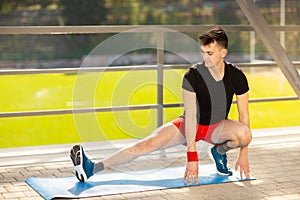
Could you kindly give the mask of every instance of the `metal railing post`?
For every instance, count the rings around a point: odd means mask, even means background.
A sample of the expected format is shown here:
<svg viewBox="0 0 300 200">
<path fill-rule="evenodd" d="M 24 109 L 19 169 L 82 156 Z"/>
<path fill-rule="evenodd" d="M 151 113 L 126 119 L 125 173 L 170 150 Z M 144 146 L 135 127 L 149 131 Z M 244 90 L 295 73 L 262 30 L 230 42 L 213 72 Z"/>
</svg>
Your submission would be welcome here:
<svg viewBox="0 0 300 200">
<path fill-rule="evenodd" d="M 157 123 L 157 127 L 159 127 L 163 125 L 163 117 L 164 119 L 163 113 L 164 109 L 163 100 L 163 85 L 164 65 L 164 32 L 161 31 L 157 33 Z M 161 157 L 166 157 L 166 153 L 165 150 L 160 150 L 159 152 Z"/>
<path fill-rule="evenodd" d="M 163 123 L 163 78 L 164 68 L 163 70 L 164 64 L 164 33 L 162 32 L 158 32 L 157 35 L 157 127 L 160 127 Z"/>
</svg>

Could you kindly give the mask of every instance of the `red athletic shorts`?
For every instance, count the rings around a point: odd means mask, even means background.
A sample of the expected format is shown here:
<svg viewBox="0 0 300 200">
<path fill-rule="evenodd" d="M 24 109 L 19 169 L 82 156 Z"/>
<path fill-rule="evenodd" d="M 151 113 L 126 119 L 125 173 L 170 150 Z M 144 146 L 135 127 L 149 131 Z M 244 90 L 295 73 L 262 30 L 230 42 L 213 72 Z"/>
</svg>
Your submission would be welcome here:
<svg viewBox="0 0 300 200">
<path fill-rule="evenodd" d="M 209 143 L 214 144 L 211 139 L 211 138 L 213 131 L 225 120 L 222 120 L 214 124 L 208 125 L 203 125 L 197 124 L 197 129 L 195 141 L 198 142 L 199 140 L 203 140 Z M 180 117 L 170 122 L 172 123 L 176 126 L 183 135 L 185 138 L 185 119 L 182 117 Z"/>
</svg>

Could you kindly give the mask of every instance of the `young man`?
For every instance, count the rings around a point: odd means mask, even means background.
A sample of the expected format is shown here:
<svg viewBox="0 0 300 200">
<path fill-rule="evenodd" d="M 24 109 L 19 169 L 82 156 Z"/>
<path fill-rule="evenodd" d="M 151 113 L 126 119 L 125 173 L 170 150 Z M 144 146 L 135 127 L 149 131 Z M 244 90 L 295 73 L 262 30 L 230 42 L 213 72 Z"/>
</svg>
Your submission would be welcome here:
<svg viewBox="0 0 300 200">
<path fill-rule="evenodd" d="M 187 160 L 184 181 L 192 184 L 194 180 L 198 185 L 198 157 L 196 149 L 196 142 L 200 140 L 206 141 L 214 145 L 210 152 L 211 158 L 215 162 L 218 173 L 222 175 L 232 175 L 232 171 L 227 166 L 227 159 L 226 152 L 231 149 L 240 148 L 240 152 L 236 164 L 235 169 L 240 168 L 240 176 L 244 175 L 249 178 L 250 174 L 248 159 L 248 146 L 251 141 L 252 137 L 249 127 L 248 98 L 248 85 L 247 80 L 242 71 L 235 66 L 223 60 L 227 54 L 228 38 L 224 30 L 220 27 L 216 27 L 211 30 L 199 36 L 199 42 L 201 47 L 204 63 L 191 66 L 184 76 L 182 86 L 182 92 L 184 104 L 184 114 L 178 118 L 160 127 L 156 130 L 148 137 L 118 151 L 114 154 L 97 163 L 92 162 L 85 154 L 81 145 L 76 145 L 71 149 L 70 156 L 76 169 L 76 175 L 79 181 L 84 182 L 92 175 L 106 168 L 126 163 L 142 155 L 148 154 L 154 151 L 171 147 L 177 145 L 183 144 L 187 146 Z M 234 93 L 236 96 L 239 116 L 239 120 L 237 121 L 227 119 L 228 114 L 232 103 Z"/>
</svg>

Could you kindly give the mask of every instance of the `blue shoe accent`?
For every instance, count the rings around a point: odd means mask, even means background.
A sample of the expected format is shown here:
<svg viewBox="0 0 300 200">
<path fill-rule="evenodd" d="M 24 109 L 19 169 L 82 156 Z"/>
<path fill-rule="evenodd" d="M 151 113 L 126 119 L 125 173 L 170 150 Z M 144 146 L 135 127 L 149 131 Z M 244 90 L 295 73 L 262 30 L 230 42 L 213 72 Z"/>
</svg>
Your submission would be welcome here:
<svg viewBox="0 0 300 200">
<path fill-rule="evenodd" d="M 217 170 L 219 175 L 225 175 L 229 176 L 232 175 L 232 171 L 227 167 L 227 156 L 226 154 L 222 155 L 217 152 L 217 146 L 214 146 L 210 151 L 210 156 L 212 160 L 213 160 L 216 165 Z"/>
<path fill-rule="evenodd" d="M 76 171 L 76 175 L 77 179 L 81 182 L 86 182 L 86 180 L 94 174 L 94 162 L 91 161 L 85 154 L 82 146 L 80 145 L 74 145 L 70 152 L 70 156 L 73 163 L 75 167 Z"/>
</svg>

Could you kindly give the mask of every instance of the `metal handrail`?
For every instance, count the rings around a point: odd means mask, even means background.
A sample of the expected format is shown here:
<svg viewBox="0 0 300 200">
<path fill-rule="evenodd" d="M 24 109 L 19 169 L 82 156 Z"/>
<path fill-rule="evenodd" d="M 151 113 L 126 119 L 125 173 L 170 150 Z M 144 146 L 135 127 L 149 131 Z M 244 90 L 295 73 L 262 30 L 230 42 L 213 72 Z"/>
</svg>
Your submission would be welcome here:
<svg viewBox="0 0 300 200">
<path fill-rule="evenodd" d="M 74 114 L 90 113 L 97 112 L 106 112 L 119 111 L 136 110 L 157 109 L 158 109 L 159 105 L 155 104 L 142 104 L 144 105 L 126 106 L 119 106 L 105 107 L 83 108 L 68 109 L 46 110 L 31 111 L 11 112 L 6 112 L 0 113 L 0 118 L 22 117 L 39 116 L 53 115 Z M 299 100 L 297 96 L 293 97 L 284 97 L 264 98 L 250 99 L 249 102 L 252 103 L 267 102 L 284 101 Z M 183 107 L 183 103 L 171 103 L 169 104 L 163 104 L 162 107 L 165 108 L 170 108 Z M 233 104 L 237 103 L 233 100 Z"/>
<path fill-rule="evenodd" d="M 100 72 L 127 71 L 136 70 L 140 71 L 147 70 L 157 70 L 157 65 L 140 65 L 138 66 L 124 66 L 102 67 L 95 67 L 73 68 L 64 68 L 42 69 L 18 69 L 0 70 L 0 76 L 3 75 L 20 75 L 41 74 L 56 74 L 60 73 L 67 74 L 72 74 L 80 72 L 81 73 L 96 72 Z M 264 62 L 258 63 L 260 62 L 252 63 L 234 63 L 241 68 L 245 68 L 252 67 L 256 68 L 261 67 L 275 67 L 277 66 L 275 62 L 272 61 L 268 62 Z M 191 65 L 187 64 L 174 64 L 170 65 L 164 65 L 164 69 L 186 69 Z M 296 67 L 300 69 L 300 63 L 298 60 L 297 62 L 293 62 L 293 63 Z"/>
<path fill-rule="evenodd" d="M 141 28 L 155 28 L 150 32 L 166 32 L 170 31 L 189 32 L 196 32 L 205 31 L 215 26 L 213 25 L 117 25 L 113 26 L 0 26 L 0 35 L 4 35 L 9 34 L 9 35 L 28 34 L 85 34 L 108 33 L 117 33 L 126 31 L 127 32 L 136 32 L 136 29 Z M 237 31 L 255 31 L 251 25 L 222 25 L 222 27 L 228 31 L 234 32 Z M 270 27 L 275 31 L 300 31 L 300 25 L 286 25 L 284 26 L 274 25 Z M 149 32 L 149 29 L 145 29 L 143 30 L 138 30 L 140 32 Z"/>
<path fill-rule="evenodd" d="M 13 75 L 36 74 L 70 73 L 85 72 L 123 71 L 136 70 L 156 70 L 158 73 L 157 86 L 157 104 L 126 106 L 100 107 L 94 108 L 83 108 L 69 109 L 47 110 L 29 111 L 13 112 L 6 112 L 0 113 L 0 118 L 33 116 L 52 115 L 96 112 L 105 112 L 131 110 L 156 109 L 158 110 L 158 125 L 160 125 L 162 121 L 162 116 L 159 116 L 163 108 L 183 107 L 183 103 L 163 104 L 162 99 L 163 99 L 162 84 L 158 84 L 162 81 L 162 74 L 165 69 L 186 69 L 190 65 L 167 65 L 163 64 L 163 45 L 163 34 L 160 34 L 157 43 L 157 65 L 153 66 L 149 65 L 145 66 L 107 67 L 94 67 L 76 68 L 42 69 L 3 70 L 0 70 L 0 75 Z M 213 27 L 215 25 L 179 25 L 135 26 L 131 26 L 125 25 L 127 26 L 0 26 L 0 35 L 37 34 L 84 34 L 107 33 L 117 33 L 125 31 L 130 32 L 158 32 L 160 33 L 172 31 L 187 32 L 198 32 L 205 31 Z M 250 25 L 221 25 L 228 31 L 254 31 L 253 27 Z M 266 102 L 275 101 L 298 100 L 298 97 L 275 97 L 277 98 L 251 99 L 248 102 Z M 300 32 L 300 25 L 288 25 L 286 26 L 270 26 L 275 31 L 296 31 Z M 272 62 L 266 63 L 243 63 L 237 64 L 241 67 L 247 67 L 276 66 L 276 63 Z M 300 64 L 298 61 L 297 63 L 293 63 L 299 68 Z"/>
<path fill-rule="evenodd" d="M 99 107 L 89 108 L 62 109 L 50 110 L 27 111 L 13 112 L 4 112 L 0 113 L 0 118 L 17 117 L 39 116 L 50 115 L 73 114 L 97 112 L 107 112 L 116 111 L 135 110 L 158 109 L 159 105 L 157 104 L 143 104 L 145 105 L 125 106 Z M 148 65 L 146 66 L 136 66 L 116 67 L 100 68 L 102 67 L 95 68 L 97 67 L 74 69 L 75 68 L 52 69 L 38 69 L 16 70 L 0 70 L 0 75 L 13 75 L 36 74 L 71 73 L 84 72 L 114 72 L 119 71 L 142 70 L 157 70 L 157 65 Z M 250 99 L 249 102 L 251 103 L 266 102 L 283 101 L 298 100 L 297 96 L 293 97 L 284 97 L 264 98 Z M 264 66 L 273 67 L 277 66 L 275 62 L 271 62 L 267 63 L 241 63 L 237 64 L 240 68 L 247 67 L 262 67 Z M 184 64 L 179 65 L 165 65 L 163 70 L 178 69 L 186 69 L 191 65 Z M 183 107 L 183 103 L 175 103 L 171 104 L 162 104 L 162 108 L 168 108 Z M 295 62 L 295 65 L 300 66 L 300 62 Z M 234 100 L 233 103 L 237 103 Z"/>
</svg>

